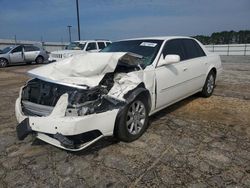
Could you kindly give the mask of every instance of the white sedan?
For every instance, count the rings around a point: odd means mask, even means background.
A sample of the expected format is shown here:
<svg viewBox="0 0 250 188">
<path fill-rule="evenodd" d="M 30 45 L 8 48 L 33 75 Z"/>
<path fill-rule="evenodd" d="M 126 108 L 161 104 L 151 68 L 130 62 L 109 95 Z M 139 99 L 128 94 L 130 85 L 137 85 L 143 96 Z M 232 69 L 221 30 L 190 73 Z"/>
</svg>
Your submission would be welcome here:
<svg viewBox="0 0 250 188">
<path fill-rule="evenodd" d="M 87 53 L 68 58 L 59 62 L 47 65 L 32 70 L 27 73 L 33 78 L 22 87 L 15 106 L 16 117 L 19 123 L 17 127 L 18 139 L 23 140 L 27 135 L 32 134 L 44 141 L 53 145 L 67 150 L 76 151 L 83 149 L 105 136 L 114 136 L 122 141 L 129 142 L 136 140 L 146 131 L 148 124 L 148 117 L 158 111 L 199 91 L 204 98 L 212 95 L 215 85 L 216 79 L 222 71 L 221 61 L 218 55 L 208 52 L 202 44 L 195 39 L 187 37 L 153 37 L 124 40 L 112 43 L 100 53 Z"/>
</svg>

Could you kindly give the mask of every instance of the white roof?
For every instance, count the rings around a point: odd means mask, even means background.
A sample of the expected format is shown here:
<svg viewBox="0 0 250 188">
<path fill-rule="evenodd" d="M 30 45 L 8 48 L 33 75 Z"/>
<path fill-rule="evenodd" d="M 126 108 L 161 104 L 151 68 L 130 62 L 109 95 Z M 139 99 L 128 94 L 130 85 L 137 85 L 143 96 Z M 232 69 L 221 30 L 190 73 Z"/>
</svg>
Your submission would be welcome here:
<svg viewBox="0 0 250 188">
<path fill-rule="evenodd" d="M 90 42 L 110 42 L 110 40 L 103 40 L 99 39 L 101 40 L 98 39 L 96 40 L 82 40 L 78 41 L 80 40 L 76 41 L 72 41 L 75 42 L 83 43 Z"/>
<path fill-rule="evenodd" d="M 190 38 L 192 37 L 182 36 L 154 36 L 152 37 L 144 37 L 136 38 L 126 39 L 120 40 L 118 41 L 131 40 L 167 40 L 171 39 L 186 38 Z"/>
</svg>

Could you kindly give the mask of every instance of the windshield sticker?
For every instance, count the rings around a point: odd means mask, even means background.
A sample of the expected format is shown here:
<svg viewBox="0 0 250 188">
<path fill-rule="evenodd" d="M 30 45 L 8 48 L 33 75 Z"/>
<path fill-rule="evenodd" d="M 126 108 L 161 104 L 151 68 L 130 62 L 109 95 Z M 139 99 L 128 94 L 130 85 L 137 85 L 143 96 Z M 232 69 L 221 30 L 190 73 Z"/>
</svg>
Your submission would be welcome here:
<svg viewBox="0 0 250 188">
<path fill-rule="evenodd" d="M 158 44 L 157 43 L 143 42 L 139 45 L 141 46 L 154 47 Z"/>
</svg>

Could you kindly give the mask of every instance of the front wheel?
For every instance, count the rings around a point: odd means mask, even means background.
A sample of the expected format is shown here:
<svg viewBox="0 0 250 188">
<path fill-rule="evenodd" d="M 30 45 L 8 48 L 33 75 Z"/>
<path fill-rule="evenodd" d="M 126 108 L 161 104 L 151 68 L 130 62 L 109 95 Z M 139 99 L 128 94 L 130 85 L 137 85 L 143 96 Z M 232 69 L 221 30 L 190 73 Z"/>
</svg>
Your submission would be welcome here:
<svg viewBox="0 0 250 188">
<path fill-rule="evenodd" d="M 0 61 L 0 67 L 2 68 L 7 66 L 8 65 L 8 61 L 5 59 L 1 58 Z"/>
<path fill-rule="evenodd" d="M 210 71 L 206 79 L 206 81 L 204 85 L 201 93 L 203 97 L 210 97 L 212 95 L 215 85 L 215 73 L 212 71 Z"/>
<path fill-rule="evenodd" d="M 116 122 L 116 126 L 114 134 L 119 140 L 127 142 L 131 142 L 139 138 L 145 131 L 147 127 L 148 123 L 148 107 L 147 100 L 144 98 L 139 96 L 130 103 L 120 112 L 120 115 Z"/>
</svg>

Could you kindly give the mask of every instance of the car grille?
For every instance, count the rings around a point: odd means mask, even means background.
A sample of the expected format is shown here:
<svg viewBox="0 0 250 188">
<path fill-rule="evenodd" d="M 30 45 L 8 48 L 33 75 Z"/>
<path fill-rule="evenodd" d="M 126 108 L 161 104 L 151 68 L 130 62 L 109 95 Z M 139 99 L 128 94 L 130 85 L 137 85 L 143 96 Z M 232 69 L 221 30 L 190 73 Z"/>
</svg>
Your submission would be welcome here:
<svg viewBox="0 0 250 188">
<path fill-rule="evenodd" d="M 38 79 L 34 79 L 30 81 L 29 81 L 25 87 L 23 89 L 22 94 L 21 101 L 23 113 L 26 115 L 35 116 L 48 116 L 52 111 L 54 107 L 59 99 L 63 94 L 68 93 L 69 97 L 69 101 L 71 101 L 75 99 L 75 97 L 80 97 L 79 101 L 80 103 L 87 100 L 92 100 L 92 98 L 89 99 L 87 94 L 85 90 L 75 88 L 61 85 L 44 81 Z"/>
<path fill-rule="evenodd" d="M 22 107 L 24 115 L 31 116 L 46 116 L 50 115 L 53 110 L 53 107 L 49 106 L 36 104 L 28 101 L 23 100 L 22 103 Z"/>
</svg>

